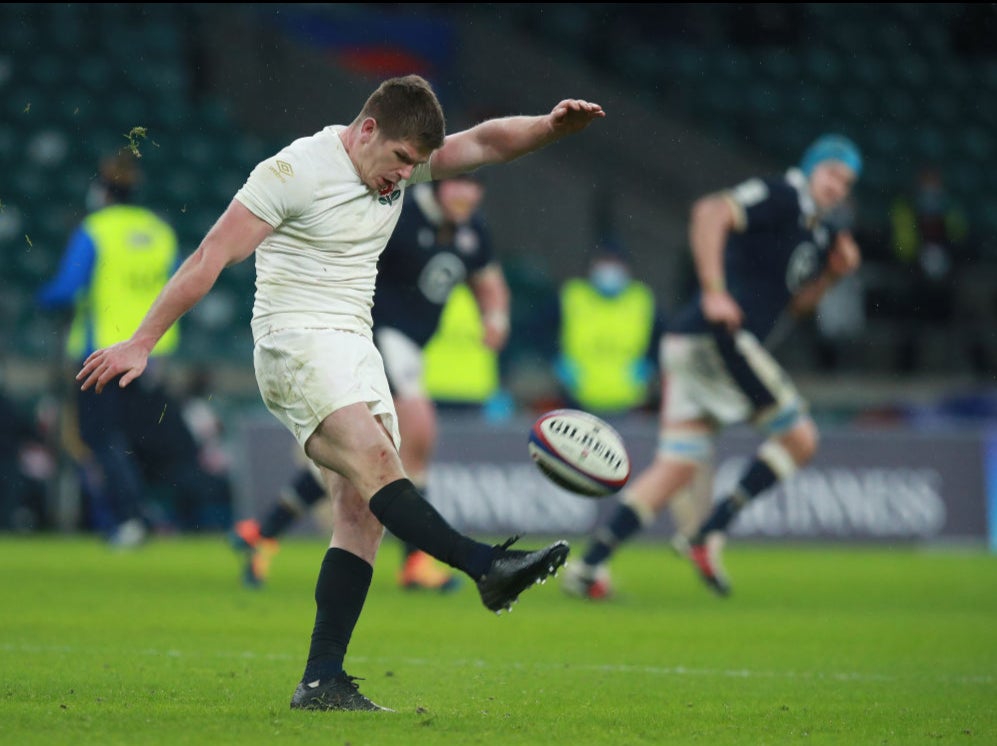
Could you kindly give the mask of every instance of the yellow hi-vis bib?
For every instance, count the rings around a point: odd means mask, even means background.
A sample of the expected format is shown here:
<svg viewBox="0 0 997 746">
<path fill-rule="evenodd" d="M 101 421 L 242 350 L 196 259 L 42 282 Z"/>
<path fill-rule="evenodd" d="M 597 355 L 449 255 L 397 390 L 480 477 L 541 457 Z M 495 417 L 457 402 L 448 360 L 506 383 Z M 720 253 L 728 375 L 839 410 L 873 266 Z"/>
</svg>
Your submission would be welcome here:
<svg viewBox="0 0 997 746">
<path fill-rule="evenodd" d="M 67 341 L 67 353 L 80 359 L 88 348 L 99 349 L 127 339 L 134 333 L 175 268 L 178 254 L 177 238 L 172 228 L 151 211 L 141 207 L 126 205 L 113 205 L 95 212 L 83 220 L 83 227 L 93 240 L 96 254 L 90 285 L 76 300 L 75 314 Z M 152 351 L 152 355 L 164 355 L 175 350 L 179 341 L 179 328 L 175 323 L 163 336 Z"/>
<path fill-rule="evenodd" d="M 423 382 L 429 397 L 435 400 L 463 403 L 484 403 L 499 390 L 500 379 L 497 353 L 482 343 L 484 330 L 478 306 L 472 291 L 465 283 L 454 287 L 444 308 L 437 331 L 424 347 L 423 364 Z"/>
<path fill-rule="evenodd" d="M 596 411 L 621 411 L 643 404 L 647 393 L 646 382 L 633 375 L 637 365 L 645 356 L 654 326 L 654 300 L 652 291 L 643 283 L 633 282 L 616 297 L 608 298 L 600 294 L 585 280 L 577 278 L 566 281 L 561 293 L 562 318 L 560 336 L 560 352 L 576 373 L 573 395 L 581 406 Z"/>
</svg>

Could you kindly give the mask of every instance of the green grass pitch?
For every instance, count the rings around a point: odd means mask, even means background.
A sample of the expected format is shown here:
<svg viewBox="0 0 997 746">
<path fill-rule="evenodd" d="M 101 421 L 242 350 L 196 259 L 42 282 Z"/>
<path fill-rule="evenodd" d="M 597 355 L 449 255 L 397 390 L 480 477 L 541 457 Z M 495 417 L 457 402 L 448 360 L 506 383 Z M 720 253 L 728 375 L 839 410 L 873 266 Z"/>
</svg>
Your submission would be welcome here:
<svg viewBox="0 0 997 746">
<path fill-rule="evenodd" d="M 305 663 L 314 611 L 313 585 L 325 546 L 321 539 L 295 538 L 283 542 L 267 588 L 254 591 L 240 586 L 236 558 L 221 535 L 158 539 L 134 553 L 115 553 L 91 537 L 0 537 L 0 743 L 21 746 L 61 744 L 321 744 L 332 746 L 379 744 L 711 744 L 997 744 L 997 558 L 981 550 L 937 551 L 898 548 L 732 543 L 726 555 L 735 593 L 723 600 L 702 587 L 690 567 L 662 545 L 636 543 L 620 552 L 612 567 L 619 594 L 612 603 L 583 602 L 563 595 L 557 578 L 527 591 L 509 615 L 487 613 L 469 581 L 449 597 L 402 591 L 393 584 L 401 550 L 389 539 L 383 547 L 364 614 L 355 633 L 346 666 L 368 696 L 395 713 L 318 713 L 290 711 L 288 701 Z M 546 539 L 526 536 L 520 544 L 535 547 Z"/>
</svg>

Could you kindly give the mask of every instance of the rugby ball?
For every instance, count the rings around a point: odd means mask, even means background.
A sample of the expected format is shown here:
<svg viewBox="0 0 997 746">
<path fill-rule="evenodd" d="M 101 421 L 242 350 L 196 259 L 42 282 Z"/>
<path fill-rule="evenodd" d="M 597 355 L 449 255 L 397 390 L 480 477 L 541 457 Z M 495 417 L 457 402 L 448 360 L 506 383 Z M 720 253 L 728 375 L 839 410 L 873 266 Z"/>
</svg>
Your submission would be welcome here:
<svg viewBox="0 0 997 746">
<path fill-rule="evenodd" d="M 531 458 L 545 476 L 560 487 L 579 495 L 590 497 L 602 497 L 615 493 L 627 483 L 631 472 L 631 462 L 623 439 L 614 428 L 597 416 L 575 409 L 558 409 L 546 413 L 537 419 L 530 431 L 528 449 Z"/>
</svg>

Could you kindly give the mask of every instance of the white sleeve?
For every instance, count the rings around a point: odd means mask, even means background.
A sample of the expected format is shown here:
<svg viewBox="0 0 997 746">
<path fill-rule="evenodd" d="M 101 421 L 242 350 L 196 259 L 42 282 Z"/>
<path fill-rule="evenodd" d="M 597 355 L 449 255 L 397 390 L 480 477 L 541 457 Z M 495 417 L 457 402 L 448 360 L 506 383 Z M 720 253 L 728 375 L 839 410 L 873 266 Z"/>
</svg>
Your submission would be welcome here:
<svg viewBox="0 0 997 746">
<path fill-rule="evenodd" d="M 313 202 L 315 181 L 312 170 L 286 150 L 259 163 L 234 197 L 255 215 L 276 229 L 288 218 L 299 215 Z"/>
<path fill-rule="evenodd" d="M 426 163 L 421 163 L 414 168 L 411 176 L 407 183 L 408 185 L 412 185 L 424 182 L 432 181 L 432 177 L 428 160 Z"/>
</svg>

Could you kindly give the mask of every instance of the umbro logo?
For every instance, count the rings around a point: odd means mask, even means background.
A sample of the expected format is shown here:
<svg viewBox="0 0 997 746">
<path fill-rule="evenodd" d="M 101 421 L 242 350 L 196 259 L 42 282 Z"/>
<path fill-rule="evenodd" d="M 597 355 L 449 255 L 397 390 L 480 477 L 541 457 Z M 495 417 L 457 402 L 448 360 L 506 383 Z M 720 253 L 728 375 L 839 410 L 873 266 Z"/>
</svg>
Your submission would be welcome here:
<svg viewBox="0 0 997 746">
<path fill-rule="evenodd" d="M 291 178 L 294 176 L 293 167 L 289 163 L 280 160 L 276 160 L 273 165 L 269 165 L 269 169 L 283 184 L 287 180 L 284 178 Z"/>
</svg>

